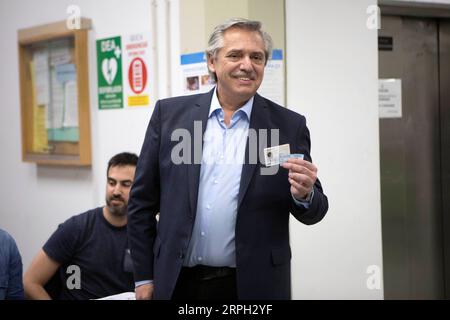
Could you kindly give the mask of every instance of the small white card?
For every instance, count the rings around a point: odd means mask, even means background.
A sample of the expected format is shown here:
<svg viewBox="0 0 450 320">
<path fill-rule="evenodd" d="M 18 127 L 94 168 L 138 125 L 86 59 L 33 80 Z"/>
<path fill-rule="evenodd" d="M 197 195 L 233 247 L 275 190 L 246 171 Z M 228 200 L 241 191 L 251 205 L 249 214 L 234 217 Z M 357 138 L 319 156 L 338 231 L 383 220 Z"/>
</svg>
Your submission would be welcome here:
<svg viewBox="0 0 450 320">
<path fill-rule="evenodd" d="M 279 165 L 280 163 L 280 157 L 282 156 L 289 155 L 290 153 L 290 148 L 289 144 L 283 144 L 285 145 L 276 146 L 264 149 L 265 166 L 270 166 Z"/>
<path fill-rule="evenodd" d="M 280 155 L 280 165 L 281 165 L 285 162 L 292 158 L 297 159 L 304 159 L 304 154 L 290 154 L 288 155 Z"/>
</svg>

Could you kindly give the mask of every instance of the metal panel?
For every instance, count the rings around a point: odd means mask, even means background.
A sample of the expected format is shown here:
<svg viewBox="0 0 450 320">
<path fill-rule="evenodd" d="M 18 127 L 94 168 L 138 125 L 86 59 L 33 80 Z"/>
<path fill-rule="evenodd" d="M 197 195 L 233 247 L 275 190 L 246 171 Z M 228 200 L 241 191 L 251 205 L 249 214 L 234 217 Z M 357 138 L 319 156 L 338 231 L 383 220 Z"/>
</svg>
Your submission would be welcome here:
<svg viewBox="0 0 450 320">
<path fill-rule="evenodd" d="M 384 16 L 388 15 L 403 16 L 419 17 L 426 18 L 450 18 L 450 5 L 442 3 L 422 2 L 401 1 L 395 0 L 378 0 L 378 4 Z"/>
<path fill-rule="evenodd" d="M 441 141 L 441 175 L 442 197 L 443 226 L 444 234 L 444 256 L 445 278 L 445 284 L 446 298 L 450 299 L 450 216 L 449 218 L 450 210 L 450 22 L 446 21 L 440 21 L 439 30 L 439 49 L 440 71 L 440 97 Z"/>
<path fill-rule="evenodd" d="M 443 270 L 443 258 L 440 174 L 440 150 L 438 32 L 437 21 L 430 19 L 423 19 L 382 16 L 380 36 L 393 36 L 393 51 L 379 51 L 379 78 L 402 78 L 402 119 L 380 119 L 380 144 L 383 253 L 385 299 L 435 299 L 444 297 Z"/>
</svg>

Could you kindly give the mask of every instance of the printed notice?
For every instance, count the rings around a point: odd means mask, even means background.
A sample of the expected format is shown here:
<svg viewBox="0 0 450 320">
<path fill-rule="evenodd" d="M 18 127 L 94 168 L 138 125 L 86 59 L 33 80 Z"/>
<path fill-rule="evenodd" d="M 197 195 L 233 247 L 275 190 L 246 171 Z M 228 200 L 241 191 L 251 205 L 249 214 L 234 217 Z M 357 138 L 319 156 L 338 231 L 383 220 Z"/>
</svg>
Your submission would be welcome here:
<svg viewBox="0 0 450 320">
<path fill-rule="evenodd" d="M 41 153 L 46 153 L 48 149 L 48 141 L 47 132 L 45 127 L 46 123 L 45 111 L 46 109 L 44 104 L 37 105 L 37 91 L 35 86 L 36 80 L 36 75 L 34 61 L 30 61 L 30 68 L 31 80 L 32 88 L 35 88 L 32 92 L 31 96 L 33 112 L 33 133 L 32 148 L 34 152 Z"/>
<path fill-rule="evenodd" d="M 49 55 L 48 50 L 44 49 L 36 50 L 33 55 L 35 78 L 36 101 L 38 105 L 43 106 L 48 105 L 49 101 Z"/>
<path fill-rule="evenodd" d="M 186 95 L 209 92 L 214 86 L 215 82 L 209 73 L 207 67 L 206 56 L 204 52 L 196 52 L 198 53 L 193 53 L 181 55 L 180 61 L 181 65 L 181 69 L 183 73 L 182 91 Z"/>
<path fill-rule="evenodd" d="M 79 127 L 78 118 L 78 106 L 77 87 L 77 83 L 74 81 L 69 81 L 65 83 L 65 95 L 64 99 L 65 103 L 65 109 L 63 125 L 65 127 Z"/>
<path fill-rule="evenodd" d="M 379 79 L 379 118 L 402 118 L 402 96 L 401 79 Z"/>
<path fill-rule="evenodd" d="M 258 93 L 263 96 L 273 101 L 282 106 L 286 105 L 285 104 L 284 94 L 285 90 L 284 77 L 283 54 L 282 50 L 278 49 L 274 49 L 272 52 L 272 56 L 265 67 L 264 76 L 263 80 L 259 89 L 258 88 Z"/>
<path fill-rule="evenodd" d="M 125 97 L 125 102 L 128 107 L 144 106 L 149 106 L 151 102 L 151 90 L 153 90 L 153 86 L 150 82 L 154 74 L 152 63 L 153 59 L 152 54 L 151 32 L 144 32 L 121 37 L 123 40 L 123 74 L 125 79 L 123 92 Z"/>
</svg>

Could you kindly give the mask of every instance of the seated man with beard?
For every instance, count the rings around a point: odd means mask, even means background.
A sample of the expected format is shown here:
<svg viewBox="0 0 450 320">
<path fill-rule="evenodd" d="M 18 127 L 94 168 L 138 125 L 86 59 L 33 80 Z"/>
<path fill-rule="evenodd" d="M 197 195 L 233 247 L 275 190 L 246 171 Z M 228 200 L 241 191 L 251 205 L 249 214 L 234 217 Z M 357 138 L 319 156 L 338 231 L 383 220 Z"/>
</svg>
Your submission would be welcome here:
<svg viewBox="0 0 450 320">
<path fill-rule="evenodd" d="M 32 262 L 24 277 L 25 295 L 27 299 L 49 299 L 52 297 L 62 299 L 94 299 L 129 291 L 134 291 L 134 285 L 132 263 L 127 238 L 127 207 L 130 188 L 133 182 L 138 157 L 134 154 L 128 153 L 120 153 L 110 159 L 107 170 L 106 206 L 96 208 L 72 217 L 60 225 L 48 240 Z M 47 284 L 56 277 L 60 283 L 60 289 L 57 297 L 46 291 Z"/>
</svg>

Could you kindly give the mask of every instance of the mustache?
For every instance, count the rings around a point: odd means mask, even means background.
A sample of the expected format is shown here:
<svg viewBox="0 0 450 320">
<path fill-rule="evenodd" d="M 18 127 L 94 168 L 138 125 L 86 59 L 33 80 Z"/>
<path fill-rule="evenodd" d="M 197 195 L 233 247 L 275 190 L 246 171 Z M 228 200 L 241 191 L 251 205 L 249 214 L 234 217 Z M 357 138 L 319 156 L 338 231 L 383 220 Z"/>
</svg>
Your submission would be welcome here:
<svg viewBox="0 0 450 320">
<path fill-rule="evenodd" d="M 125 202 L 125 198 L 124 200 L 120 195 L 116 196 L 114 195 L 110 197 L 109 198 L 110 201 L 115 200 L 121 200 L 119 201 Z"/>
<path fill-rule="evenodd" d="M 237 72 L 231 75 L 234 77 L 241 78 L 241 77 L 244 78 L 248 78 L 254 80 L 254 76 L 253 72 L 244 72 L 240 71 L 242 72 Z"/>
</svg>

